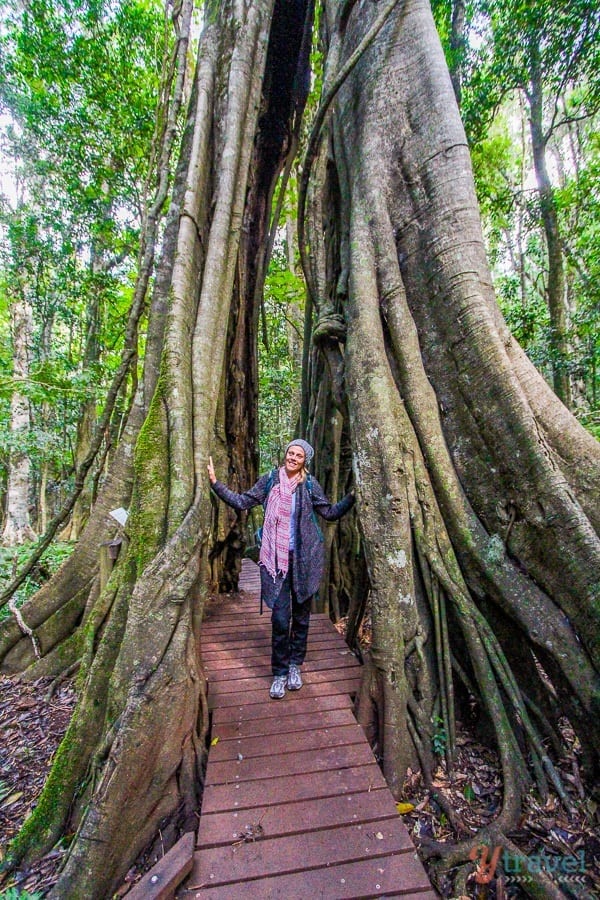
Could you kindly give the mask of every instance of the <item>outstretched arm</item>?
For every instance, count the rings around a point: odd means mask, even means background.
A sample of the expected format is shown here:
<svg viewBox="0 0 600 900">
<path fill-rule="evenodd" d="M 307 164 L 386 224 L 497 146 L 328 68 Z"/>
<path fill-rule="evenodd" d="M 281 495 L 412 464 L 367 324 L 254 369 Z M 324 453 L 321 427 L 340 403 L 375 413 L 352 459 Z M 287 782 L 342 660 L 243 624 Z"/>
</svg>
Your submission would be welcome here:
<svg viewBox="0 0 600 900">
<path fill-rule="evenodd" d="M 351 509 L 355 502 L 354 492 L 350 492 L 336 504 L 331 504 L 317 481 L 313 477 L 312 482 L 312 500 L 313 508 L 318 512 L 321 517 L 328 521 L 334 521 L 340 518 Z"/>
<path fill-rule="evenodd" d="M 207 468 L 212 490 L 226 503 L 238 511 L 249 509 L 264 502 L 267 492 L 267 484 L 269 477 L 268 473 L 262 476 L 249 491 L 241 493 L 234 492 L 216 478 L 212 457 L 209 457 L 209 462 Z"/>
</svg>

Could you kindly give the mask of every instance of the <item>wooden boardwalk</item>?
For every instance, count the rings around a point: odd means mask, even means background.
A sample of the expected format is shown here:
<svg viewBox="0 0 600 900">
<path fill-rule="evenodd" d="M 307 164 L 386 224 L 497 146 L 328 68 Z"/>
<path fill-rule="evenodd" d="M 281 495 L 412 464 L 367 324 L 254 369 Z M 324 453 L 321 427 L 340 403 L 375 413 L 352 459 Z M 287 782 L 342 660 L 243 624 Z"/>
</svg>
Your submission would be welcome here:
<svg viewBox="0 0 600 900">
<path fill-rule="evenodd" d="M 284 700 L 270 701 L 270 613 L 258 614 L 258 567 L 245 560 L 241 583 L 244 594 L 210 612 L 203 625 L 202 654 L 209 681 L 209 702 L 212 713 L 211 743 L 194 866 L 181 896 L 233 900 L 340 898 L 396 897 L 433 900 L 435 895 L 352 709 L 351 696 L 358 688 L 360 666 L 326 616 L 312 615 L 307 658 L 302 670 L 304 685 L 300 692 L 287 692 Z"/>
</svg>

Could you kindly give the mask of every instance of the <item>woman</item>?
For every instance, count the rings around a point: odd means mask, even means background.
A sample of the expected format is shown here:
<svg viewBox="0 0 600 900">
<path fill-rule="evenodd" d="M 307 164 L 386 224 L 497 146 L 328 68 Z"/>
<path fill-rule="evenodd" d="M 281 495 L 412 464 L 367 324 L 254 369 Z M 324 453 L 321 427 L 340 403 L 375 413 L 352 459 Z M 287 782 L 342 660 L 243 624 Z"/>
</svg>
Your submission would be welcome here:
<svg viewBox="0 0 600 900">
<path fill-rule="evenodd" d="M 247 510 L 266 501 L 265 514 L 260 553 L 261 593 L 263 601 L 272 611 L 272 683 L 269 694 L 272 699 L 283 699 L 286 690 L 298 690 L 302 687 L 301 666 L 305 657 L 309 625 L 311 598 L 318 590 L 324 567 L 323 536 L 316 522 L 315 511 L 327 521 L 340 519 L 354 505 L 354 494 L 349 494 L 336 504 L 330 504 L 318 482 L 308 474 L 307 467 L 315 452 L 306 441 L 298 439 L 289 443 L 285 452 L 284 465 L 262 476 L 250 490 L 241 494 L 233 492 L 216 479 L 212 457 L 207 468 L 212 489 L 221 499 L 236 510 Z"/>
</svg>

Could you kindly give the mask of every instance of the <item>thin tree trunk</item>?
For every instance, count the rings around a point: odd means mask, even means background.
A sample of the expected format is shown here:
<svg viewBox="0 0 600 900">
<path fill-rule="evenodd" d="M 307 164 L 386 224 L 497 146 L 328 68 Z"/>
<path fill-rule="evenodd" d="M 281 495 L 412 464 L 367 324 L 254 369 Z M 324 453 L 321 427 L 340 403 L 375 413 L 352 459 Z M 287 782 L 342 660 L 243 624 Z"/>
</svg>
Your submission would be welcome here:
<svg viewBox="0 0 600 900">
<path fill-rule="evenodd" d="M 543 130 L 543 95 L 539 49 L 535 43 L 530 47 L 531 65 L 528 97 L 530 109 L 530 124 L 533 158 L 540 202 L 541 214 L 547 249 L 548 266 L 547 296 L 551 325 L 551 336 L 550 347 L 552 354 L 553 385 L 556 394 L 568 408 L 572 409 L 572 393 L 568 366 L 570 353 L 568 337 L 568 312 L 567 308 L 564 258 L 553 189 L 548 172 L 546 160 L 546 140 Z"/>
<path fill-rule="evenodd" d="M 452 11 L 450 41 L 450 47 L 452 63 L 450 69 L 450 75 L 457 103 L 460 107 L 462 96 L 462 72 L 465 61 L 466 43 L 466 5 L 465 0 L 453 0 L 452 7 Z"/>
<path fill-rule="evenodd" d="M 39 497 L 39 527 L 41 532 L 44 532 L 47 526 L 48 520 L 48 512 L 47 493 L 49 466 L 48 462 L 44 460 L 41 466 L 40 476 Z"/>
<path fill-rule="evenodd" d="M 92 292 L 86 315 L 87 320 L 86 324 L 85 345 L 82 362 L 83 371 L 91 372 L 100 360 L 100 325 L 102 317 L 102 289 L 99 283 L 99 278 L 105 269 L 103 260 L 96 247 L 92 247 L 91 257 Z M 91 398 L 83 403 L 78 421 L 74 463 L 76 469 L 80 466 L 90 450 L 97 421 L 97 399 Z M 89 478 L 75 503 L 68 526 L 61 535 L 63 539 L 77 541 L 80 537 L 90 512 L 92 491 Z"/>
<path fill-rule="evenodd" d="M 11 399 L 11 421 L 10 428 L 12 449 L 9 460 L 5 523 L 2 535 L 2 543 L 6 546 L 15 546 L 35 539 L 35 534 L 30 524 L 29 505 L 30 475 L 31 465 L 25 445 L 30 426 L 29 402 L 22 388 L 29 375 L 29 357 L 32 334 L 32 315 L 30 307 L 23 296 L 19 295 L 15 300 L 11 309 L 13 348 L 13 376 L 15 384 Z"/>
</svg>

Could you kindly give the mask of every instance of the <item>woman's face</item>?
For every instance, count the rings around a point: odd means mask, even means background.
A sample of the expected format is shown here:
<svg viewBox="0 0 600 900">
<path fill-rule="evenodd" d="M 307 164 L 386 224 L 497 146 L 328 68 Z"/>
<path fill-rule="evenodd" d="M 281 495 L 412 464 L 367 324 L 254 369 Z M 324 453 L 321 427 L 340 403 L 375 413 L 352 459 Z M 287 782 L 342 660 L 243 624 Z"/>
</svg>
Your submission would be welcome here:
<svg viewBox="0 0 600 900">
<path fill-rule="evenodd" d="M 294 475 L 301 471 L 304 465 L 305 459 L 305 451 L 299 446 L 293 445 L 289 447 L 286 453 L 285 460 L 285 466 L 286 472 L 290 475 Z"/>
</svg>

